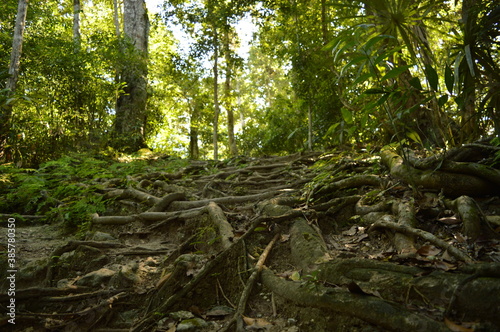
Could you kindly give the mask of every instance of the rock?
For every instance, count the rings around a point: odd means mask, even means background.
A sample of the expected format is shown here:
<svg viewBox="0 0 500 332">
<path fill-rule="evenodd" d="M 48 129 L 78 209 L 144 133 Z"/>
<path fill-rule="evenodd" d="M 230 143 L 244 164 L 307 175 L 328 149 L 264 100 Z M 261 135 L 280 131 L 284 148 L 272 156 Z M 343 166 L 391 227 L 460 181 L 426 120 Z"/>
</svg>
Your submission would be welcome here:
<svg viewBox="0 0 500 332">
<path fill-rule="evenodd" d="M 190 311 L 176 311 L 178 312 L 173 312 L 169 314 L 169 317 L 177 321 L 186 320 L 188 320 L 195 317 Z"/>
<path fill-rule="evenodd" d="M 70 284 L 71 284 L 69 279 L 62 279 L 57 282 L 57 288 L 66 288 L 70 286 Z"/>
<path fill-rule="evenodd" d="M 112 279 L 111 283 L 114 287 L 119 288 L 125 288 L 130 287 L 134 285 L 139 282 L 140 278 L 137 276 L 136 272 L 138 268 L 138 263 L 134 262 L 129 263 L 129 264 L 122 266 L 118 274 L 115 274 Z"/>
<path fill-rule="evenodd" d="M 176 331 L 180 332 L 181 331 L 198 331 L 201 329 L 206 328 L 210 326 L 210 324 L 204 320 L 200 318 L 194 318 L 190 319 L 184 320 L 182 322 L 177 325 Z"/>
<path fill-rule="evenodd" d="M 75 284 L 79 286 L 83 286 L 96 287 L 102 284 L 106 284 L 113 276 L 116 272 L 109 269 L 103 268 L 99 269 L 101 270 L 94 271 L 87 274 L 75 282 Z"/>
<path fill-rule="evenodd" d="M 98 231 L 96 231 L 93 235 L 91 239 L 91 240 L 96 241 L 115 241 L 118 240 L 111 235 L 110 234 Z"/>
</svg>

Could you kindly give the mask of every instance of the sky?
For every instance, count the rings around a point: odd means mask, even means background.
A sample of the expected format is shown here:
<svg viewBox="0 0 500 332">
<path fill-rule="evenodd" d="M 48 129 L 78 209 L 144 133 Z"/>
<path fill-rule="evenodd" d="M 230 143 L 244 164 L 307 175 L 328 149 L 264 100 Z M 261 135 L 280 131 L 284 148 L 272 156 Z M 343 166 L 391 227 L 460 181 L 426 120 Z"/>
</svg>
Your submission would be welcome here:
<svg viewBox="0 0 500 332">
<path fill-rule="evenodd" d="M 237 52 L 240 57 L 247 58 L 249 50 L 253 35 L 257 30 L 257 27 L 252 23 L 252 19 L 247 16 L 240 21 L 236 27 L 236 30 L 239 36 L 240 40 L 240 46 Z M 147 8 L 150 13 L 157 13 L 161 10 L 160 6 L 164 3 L 164 0 L 145 0 Z M 179 29 L 177 32 L 175 28 L 173 32 L 175 37 L 179 40 L 181 48 L 186 48 L 190 41 L 186 40 L 187 36 Z"/>
</svg>

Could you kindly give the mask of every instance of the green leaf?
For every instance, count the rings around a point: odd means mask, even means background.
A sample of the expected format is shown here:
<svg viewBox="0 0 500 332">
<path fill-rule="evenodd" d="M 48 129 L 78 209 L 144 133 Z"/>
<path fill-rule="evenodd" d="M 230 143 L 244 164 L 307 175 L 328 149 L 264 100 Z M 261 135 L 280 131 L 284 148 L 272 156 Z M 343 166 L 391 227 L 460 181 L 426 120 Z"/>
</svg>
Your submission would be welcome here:
<svg viewBox="0 0 500 332">
<path fill-rule="evenodd" d="M 442 107 L 445 105 L 449 98 L 448 95 L 445 95 L 441 96 L 438 100 L 438 104 L 441 108 Z"/>
<path fill-rule="evenodd" d="M 424 71 L 425 71 L 426 77 L 428 81 L 431 88 L 435 91 L 439 90 L 438 89 L 438 85 L 439 81 L 438 75 L 436 71 L 433 67 L 429 65 L 429 66 L 426 67 Z"/>
<path fill-rule="evenodd" d="M 420 80 L 418 77 L 413 77 L 409 82 L 410 85 L 417 90 L 421 91 L 422 90 L 423 90 Z"/>
<path fill-rule="evenodd" d="M 335 130 L 340 124 L 340 122 L 337 122 L 330 126 L 323 138 L 324 139 L 328 138 L 328 136 L 332 135 L 332 134 Z"/>
<path fill-rule="evenodd" d="M 352 112 L 345 108 L 341 108 L 342 117 L 346 123 L 351 124 L 353 123 L 353 119 Z"/>
<path fill-rule="evenodd" d="M 455 80 L 454 74 L 450 67 L 447 65 L 445 68 L 445 82 L 447 89 L 450 94 L 453 94 L 453 91 Z"/>
<path fill-rule="evenodd" d="M 371 74 L 373 73 L 366 73 L 362 75 L 361 75 L 353 82 L 353 86 L 357 85 L 358 84 L 365 82 L 374 75 Z"/>
<path fill-rule="evenodd" d="M 407 65 L 403 66 L 394 68 L 382 77 L 381 81 L 385 81 L 385 80 L 394 78 L 398 76 L 409 69 L 410 68 L 414 66 L 412 65 Z"/>
<path fill-rule="evenodd" d="M 421 145 L 423 145 L 423 143 L 419 135 L 414 131 L 406 133 L 406 136 L 415 142 Z"/>
<path fill-rule="evenodd" d="M 473 61 L 471 49 L 469 44 L 467 45 L 466 45 L 464 49 L 465 51 L 465 55 L 468 66 L 472 77 L 475 77 L 474 63 Z"/>
<path fill-rule="evenodd" d="M 379 35 L 377 36 L 376 36 L 367 41 L 362 47 L 365 51 L 370 51 L 373 46 L 374 45 L 378 42 L 385 39 L 394 39 L 396 38 L 390 35 Z"/>
<path fill-rule="evenodd" d="M 371 88 L 364 91 L 364 94 L 386 94 L 389 92 L 385 90 L 380 88 Z"/>
</svg>

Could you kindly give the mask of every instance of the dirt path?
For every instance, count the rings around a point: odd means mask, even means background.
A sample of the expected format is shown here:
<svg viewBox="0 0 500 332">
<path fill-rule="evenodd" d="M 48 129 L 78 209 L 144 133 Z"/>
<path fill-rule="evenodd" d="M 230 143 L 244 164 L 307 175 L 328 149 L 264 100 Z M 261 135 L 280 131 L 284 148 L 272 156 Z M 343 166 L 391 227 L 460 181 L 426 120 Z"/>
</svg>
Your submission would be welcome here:
<svg viewBox="0 0 500 332">
<path fill-rule="evenodd" d="M 500 205 L 498 197 L 450 196 L 403 182 L 386 171 L 380 171 L 380 160 L 368 154 L 353 155 L 343 152 L 329 155 L 317 153 L 255 159 L 239 158 L 224 162 L 193 162 L 180 171 L 171 173 L 156 169 L 127 176 L 127 185 L 112 179 L 100 184 L 97 190 L 109 201 L 106 214 L 92 216 L 92 227 L 77 236 L 62 238 L 58 224 L 17 228 L 18 257 L 16 329 L 20 331 L 236 331 L 253 330 L 278 331 L 427 331 L 468 330 L 496 331 L 499 325 L 500 265 L 496 220 Z M 479 218 L 480 227 L 468 224 Z M 2 326 L 10 328 L 6 317 Z M 8 301 L 8 295 L 2 294 L 2 301 Z"/>
</svg>

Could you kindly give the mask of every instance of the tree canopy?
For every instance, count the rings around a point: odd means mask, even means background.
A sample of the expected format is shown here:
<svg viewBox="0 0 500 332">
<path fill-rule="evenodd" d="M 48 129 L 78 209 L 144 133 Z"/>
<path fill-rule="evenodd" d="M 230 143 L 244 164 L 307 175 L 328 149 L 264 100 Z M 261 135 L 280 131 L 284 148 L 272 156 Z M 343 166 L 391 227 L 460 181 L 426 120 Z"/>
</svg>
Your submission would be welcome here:
<svg viewBox="0 0 500 332">
<path fill-rule="evenodd" d="M 486 0 L 443 1 L 385 0 L 348 2 L 331 0 L 291 1 L 166 1 L 153 11 L 138 13 L 149 1 L 79 1 L 78 7 L 71 1 L 55 0 L 29 3 L 18 80 L 15 91 L 7 87 L 16 16 L 17 0 L 8 0 L 1 8 L 0 60 L 3 68 L 1 98 L 2 115 L 10 118 L 1 135 L 5 136 L 3 160 L 35 165 L 70 151 L 101 150 L 109 149 L 132 152 L 144 147 L 176 155 L 194 158 L 225 158 L 239 153 L 248 155 L 283 154 L 347 144 L 381 146 L 397 142 L 427 148 L 447 148 L 499 133 L 500 77 L 498 49 L 500 6 Z M 249 44 L 241 45 L 241 30 L 253 30 Z M 138 24 L 132 19 L 149 16 L 141 33 L 135 33 Z"/>
</svg>

